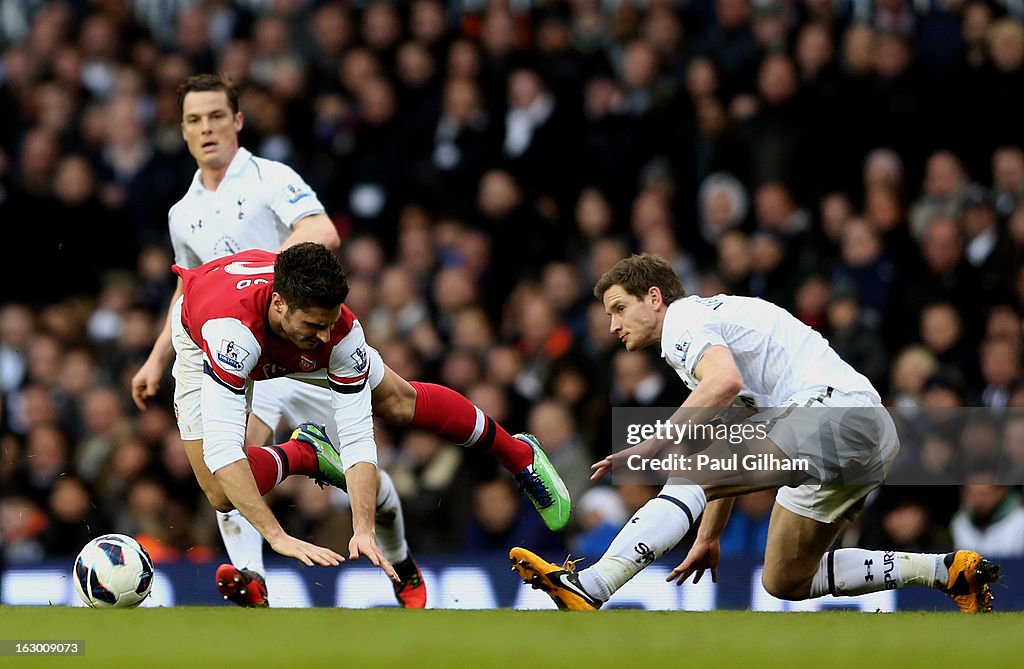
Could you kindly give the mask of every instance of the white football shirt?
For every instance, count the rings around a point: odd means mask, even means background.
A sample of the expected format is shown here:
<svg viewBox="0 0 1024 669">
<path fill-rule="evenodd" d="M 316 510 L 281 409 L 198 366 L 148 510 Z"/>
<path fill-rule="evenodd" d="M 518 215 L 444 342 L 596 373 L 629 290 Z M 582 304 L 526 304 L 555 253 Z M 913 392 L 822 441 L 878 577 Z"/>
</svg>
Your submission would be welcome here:
<svg viewBox="0 0 1024 669">
<path fill-rule="evenodd" d="M 878 398 L 878 394 L 867 379 L 842 360 L 821 335 L 780 307 L 760 299 L 726 295 L 705 298 L 693 296 L 675 301 L 667 309 L 662 333 L 661 354 L 691 390 L 696 387 L 695 367 L 703 354 L 713 345 L 724 345 L 729 349 L 743 378 L 743 388 L 738 397 L 761 408 L 784 406 L 788 399 L 801 392 L 829 387 L 846 392 L 868 392 Z"/>
<path fill-rule="evenodd" d="M 193 268 L 217 258 L 251 249 L 276 250 L 291 233 L 294 224 L 306 216 L 323 212 L 324 208 L 313 191 L 295 171 L 283 163 L 256 157 L 244 148 L 239 148 L 217 190 L 209 191 L 202 184 L 198 169 L 185 196 L 171 208 L 168 215 L 170 235 L 175 257 L 175 264 L 185 268 Z"/>
</svg>

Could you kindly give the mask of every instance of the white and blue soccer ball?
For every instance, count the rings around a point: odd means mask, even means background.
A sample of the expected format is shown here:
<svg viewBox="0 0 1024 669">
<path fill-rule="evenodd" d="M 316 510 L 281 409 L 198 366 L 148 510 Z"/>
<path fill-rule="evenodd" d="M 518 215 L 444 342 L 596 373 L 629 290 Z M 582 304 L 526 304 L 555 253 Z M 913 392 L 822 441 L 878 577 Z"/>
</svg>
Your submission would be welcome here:
<svg viewBox="0 0 1024 669">
<path fill-rule="evenodd" d="M 84 547 L 75 560 L 73 572 L 73 579 L 76 592 L 87 605 L 94 608 L 120 607 L 125 608 L 138 606 L 151 592 L 154 574 L 153 563 L 146 550 L 132 537 L 121 534 L 106 534 L 92 540 Z"/>
</svg>

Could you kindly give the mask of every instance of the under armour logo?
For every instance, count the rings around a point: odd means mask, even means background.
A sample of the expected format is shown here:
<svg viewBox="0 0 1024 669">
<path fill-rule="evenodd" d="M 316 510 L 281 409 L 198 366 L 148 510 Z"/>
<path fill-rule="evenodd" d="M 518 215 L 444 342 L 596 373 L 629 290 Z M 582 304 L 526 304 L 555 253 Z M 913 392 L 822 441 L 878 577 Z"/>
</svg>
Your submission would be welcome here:
<svg viewBox="0 0 1024 669">
<path fill-rule="evenodd" d="M 873 564 L 873 560 L 869 559 L 865 559 L 864 563 L 866 570 L 865 578 L 865 582 L 870 582 L 874 580 L 874 575 L 872 575 L 870 569 Z"/>
<path fill-rule="evenodd" d="M 237 201 L 237 206 L 239 207 L 238 216 L 238 220 L 242 220 L 244 217 L 244 213 L 242 210 L 242 206 L 245 201 L 245 198 L 239 198 Z"/>
<path fill-rule="evenodd" d="M 202 219 L 199 219 L 197 223 L 193 224 L 191 224 L 191 228 L 193 233 L 198 229 L 202 229 Z"/>
</svg>

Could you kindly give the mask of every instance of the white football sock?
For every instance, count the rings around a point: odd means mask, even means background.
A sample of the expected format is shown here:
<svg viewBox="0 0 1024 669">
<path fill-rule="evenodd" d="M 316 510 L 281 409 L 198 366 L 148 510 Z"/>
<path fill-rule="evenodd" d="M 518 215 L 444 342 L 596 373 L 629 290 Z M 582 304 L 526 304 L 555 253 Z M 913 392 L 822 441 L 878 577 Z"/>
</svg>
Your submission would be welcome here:
<svg viewBox="0 0 1024 669">
<path fill-rule="evenodd" d="M 232 564 L 239 569 L 247 569 L 257 572 L 262 576 L 266 575 L 263 560 L 263 537 L 255 527 L 236 509 L 226 513 L 217 512 L 217 523 L 225 546 Z"/>
<path fill-rule="evenodd" d="M 703 511 L 706 504 L 706 497 L 700 486 L 689 484 L 685 485 L 665 485 L 657 498 L 649 501 L 636 512 L 614 539 L 605 554 L 592 566 L 579 572 L 580 582 L 588 593 L 602 601 L 607 601 L 611 595 L 649 564 L 673 548 L 684 536 Z"/>
<path fill-rule="evenodd" d="M 405 537 L 404 528 L 404 520 L 400 500 L 392 480 L 386 471 L 380 469 L 380 484 L 376 501 L 376 536 L 378 545 L 385 558 L 393 564 L 404 561 L 408 555 L 408 548 Z"/>
<path fill-rule="evenodd" d="M 812 581 L 809 597 L 813 598 L 831 594 L 837 596 L 862 594 L 903 587 L 909 585 L 920 585 L 942 589 L 947 585 L 947 570 L 943 562 L 944 554 L 929 554 L 888 551 L 876 551 L 852 548 L 846 548 L 827 552 L 822 558 Z"/>
</svg>

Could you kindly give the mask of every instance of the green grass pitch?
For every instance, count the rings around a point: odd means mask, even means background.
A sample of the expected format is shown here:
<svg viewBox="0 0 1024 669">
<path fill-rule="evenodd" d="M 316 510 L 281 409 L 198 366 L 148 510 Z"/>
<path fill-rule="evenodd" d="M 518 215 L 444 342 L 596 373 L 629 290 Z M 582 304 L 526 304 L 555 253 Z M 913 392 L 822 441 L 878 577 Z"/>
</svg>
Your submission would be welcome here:
<svg viewBox="0 0 1024 669">
<path fill-rule="evenodd" d="M 606 611 L 591 614 L 550 611 L 434 611 L 309 609 L 305 610 L 178 607 L 165 609 L 97 610 L 70 608 L 0 607 L 0 639 L 43 640 L 85 640 L 84 657 L 0 657 L 0 667 L 91 667 L 143 669 L 209 667 L 283 667 L 309 669 L 370 667 L 421 668 L 446 667 L 587 669 L 594 667 L 649 669 L 666 667 L 826 669 L 896 667 L 902 669 L 961 667 L 1024 667 L 1024 614 L 1007 612 L 975 617 L 953 613 L 903 613 L 869 614 L 850 612 L 787 613 Z"/>
</svg>

